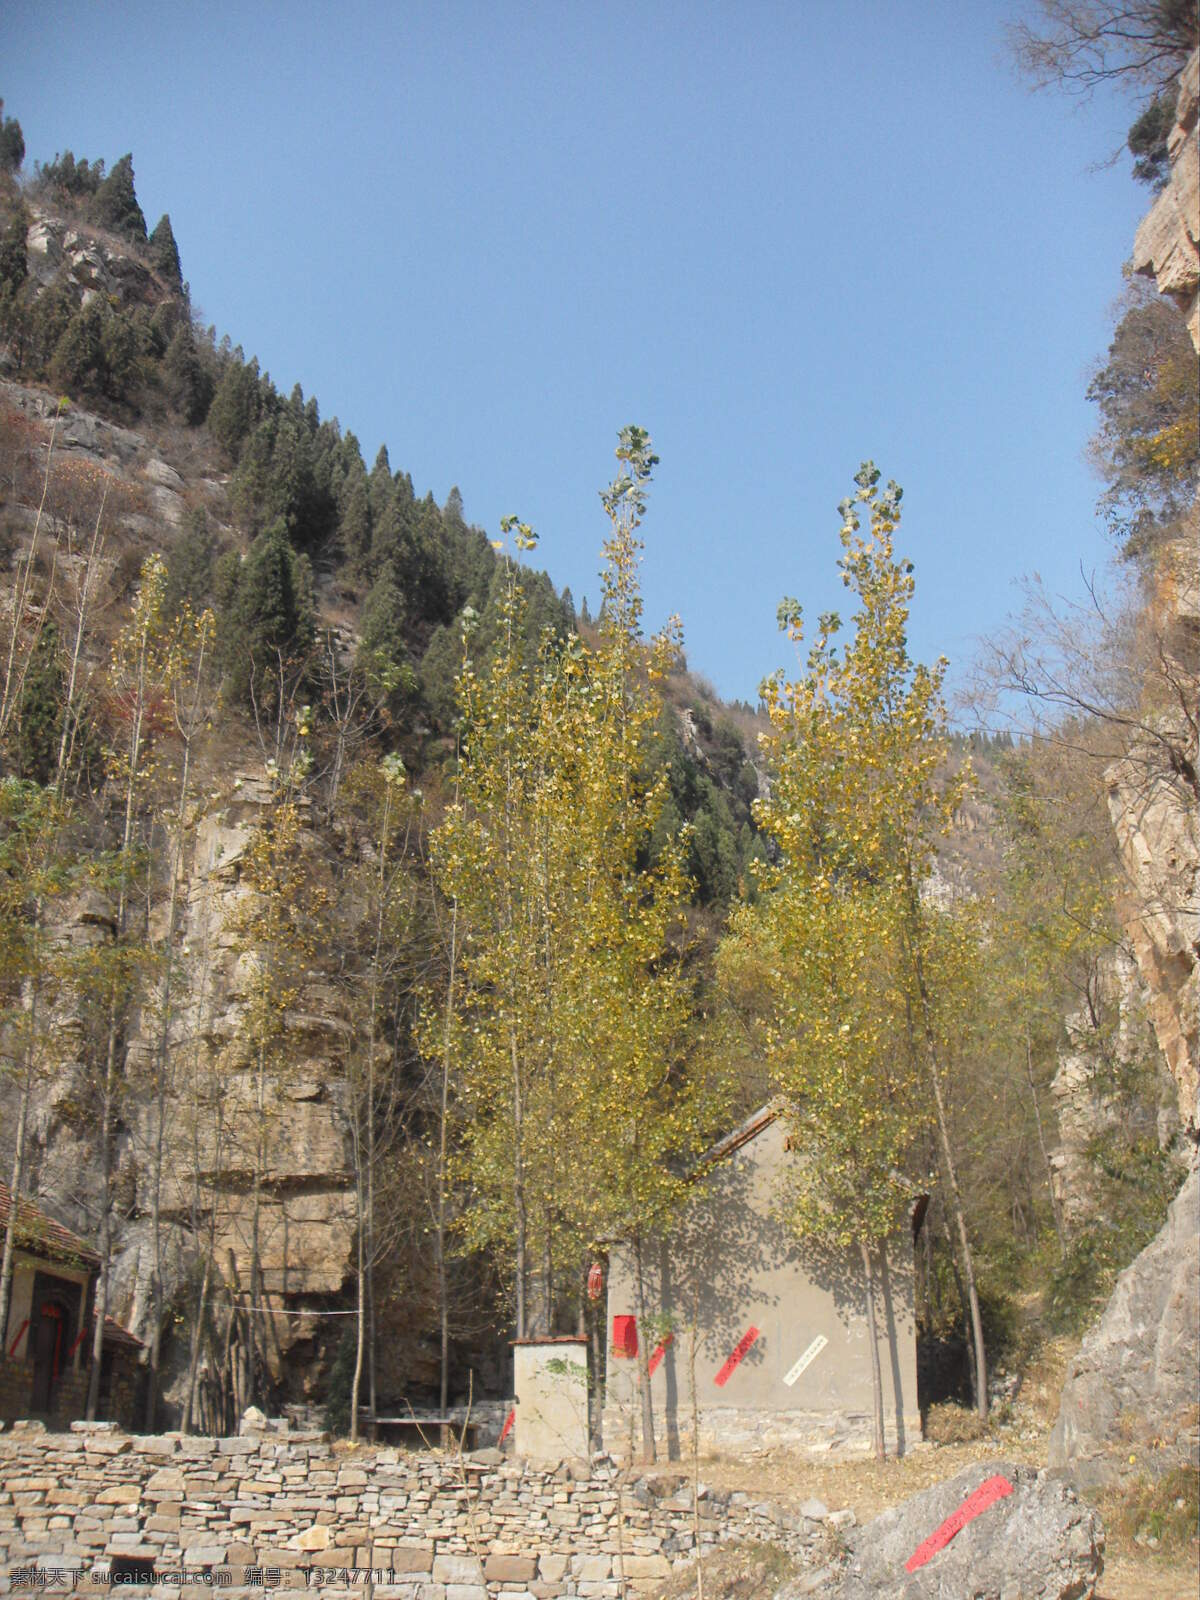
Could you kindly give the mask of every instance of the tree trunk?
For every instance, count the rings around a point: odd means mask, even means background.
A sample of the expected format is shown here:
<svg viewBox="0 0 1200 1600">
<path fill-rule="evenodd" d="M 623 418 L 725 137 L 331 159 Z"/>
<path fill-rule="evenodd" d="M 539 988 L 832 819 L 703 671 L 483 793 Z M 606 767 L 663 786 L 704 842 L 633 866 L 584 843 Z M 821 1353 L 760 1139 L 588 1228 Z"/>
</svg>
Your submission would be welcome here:
<svg viewBox="0 0 1200 1600">
<path fill-rule="evenodd" d="M 213 1260 L 211 1247 L 205 1262 L 194 1322 L 191 1332 L 187 1388 L 181 1430 L 185 1436 L 192 1432 L 192 1421 L 203 1326 L 207 1311 L 208 1294 Z"/>
<path fill-rule="evenodd" d="M 526 1335 L 527 1222 L 522 1150 L 522 1097 L 516 1031 L 510 1033 L 513 1086 L 515 1159 L 514 1168 L 514 1205 L 516 1225 L 515 1258 L 516 1339 L 524 1339 Z"/>
<path fill-rule="evenodd" d="M 356 1443 L 359 1437 L 358 1424 L 360 1385 L 364 1358 L 365 1331 L 365 1259 L 362 1217 L 362 1186 L 360 1182 L 358 1189 L 360 1224 L 358 1231 L 357 1260 L 356 1343 L 355 1363 L 352 1382 L 349 1421 L 351 1442 Z"/>
<path fill-rule="evenodd" d="M 874 1268 L 870 1249 L 867 1241 L 860 1239 L 859 1246 L 864 1272 L 869 1346 L 870 1350 L 873 1393 L 873 1447 L 876 1460 L 882 1462 L 885 1458 L 884 1422 L 882 1382 L 878 1343 L 875 1303 Z"/>
<path fill-rule="evenodd" d="M 19 1197 L 24 1177 L 24 1156 L 29 1107 L 32 1090 L 34 1036 L 33 1031 L 36 1003 L 36 988 L 31 1003 L 30 1025 L 31 1029 L 30 1043 L 26 1059 L 26 1070 L 19 1103 L 15 1144 L 11 1176 L 9 1213 L 5 1227 L 2 1262 L 0 1260 L 0 1341 L 5 1340 L 10 1306 Z M 8 1351 L 0 1345 L 0 1362 L 7 1357 Z"/>
<path fill-rule="evenodd" d="M 112 1246 L 111 1207 L 111 1170 L 112 1114 L 115 1085 L 118 1020 L 115 997 L 110 1006 L 108 1035 L 100 1130 L 101 1172 L 100 1266 L 92 1334 L 92 1362 L 89 1380 L 86 1409 L 87 1420 L 94 1421 L 97 1417 L 103 1348 L 104 1321 L 107 1315 Z"/>
<path fill-rule="evenodd" d="M 449 1297 L 445 1246 L 446 1238 L 448 1135 L 448 1111 L 451 1043 L 457 972 L 458 901 L 456 897 L 451 904 L 449 967 L 444 1023 L 440 1089 L 437 1205 L 435 1243 L 435 1259 L 438 1285 L 440 1354 L 439 1369 L 440 1412 L 444 1415 L 448 1401 L 449 1337 Z M 459 797 L 456 778 L 455 801 Z"/>
<path fill-rule="evenodd" d="M 940 1056 L 933 1027 L 931 1003 L 926 983 L 919 925 L 919 903 L 910 868 L 908 875 L 911 920 L 909 935 L 922 1012 L 928 1074 L 934 1100 L 941 1153 L 947 1180 L 950 1205 L 958 1238 L 966 1287 L 975 1360 L 977 1413 L 985 1422 L 988 1414 L 987 1367 L 981 1316 L 971 1248 L 965 1222 L 965 1213 L 950 1138 L 944 1096 L 942 1090 Z"/>
<path fill-rule="evenodd" d="M 642 1433 L 642 1460 L 644 1464 L 656 1463 L 656 1448 L 649 1369 L 648 1331 L 646 1323 L 642 1243 L 640 1234 L 634 1234 L 633 1251 L 635 1270 L 635 1304 L 638 1337 L 637 1367 Z"/>
<path fill-rule="evenodd" d="M 1033 1107 L 1038 1141 L 1046 1173 L 1046 1178 L 1053 1219 L 1058 1242 L 1060 1262 L 1066 1256 L 1066 1235 L 1060 1202 L 1055 1191 L 1053 1170 L 1046 1142 L 1033 1070 L 1031 1041 L 1028 1022 L 1026 1018 L 1024 1031 L 1025 1039 L 1026 1075 Z"/>
</svg>

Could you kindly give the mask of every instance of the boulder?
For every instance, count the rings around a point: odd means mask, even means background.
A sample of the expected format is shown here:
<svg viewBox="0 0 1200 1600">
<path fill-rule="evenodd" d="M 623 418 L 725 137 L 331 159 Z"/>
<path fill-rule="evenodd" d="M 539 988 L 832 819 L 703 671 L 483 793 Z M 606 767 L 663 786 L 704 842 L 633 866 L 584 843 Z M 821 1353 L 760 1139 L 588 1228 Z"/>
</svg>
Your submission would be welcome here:
<svg viewBox="0 0 1200 1600">
<path fill-rule="evenodd" d="M 1103 1567 L 1103 1531 L 1096 1513 L 1081 1503 L 1070 1485 L 1032 1468 L 1000 1462 L 982 1462 L 892 1508 L 847 1538 L 848 1553 L 841 1565 L 816 1575 L 823 1600 L 980 1600 L 1090 1600 Z M 975 1490 L 995 1475 L 1003 1475 L 1014 1491 L 987 1507 L 914 1573 L 906 1572 L 906 1561 Z M 814 1574 L 782 1590 L 775 1600 L 788 1600 L 812 1590 Z"/>
<path fill-rule="evenodd" d="M 1196 1449 L 1196 1377 L 1200 1335 L 1200 1169 L 1195 1165 L 1168 1211 L 1167 1221 L 1154 1240 L 1121 1275 L 1099 1324 L 1087 1334 L 1069 1372 L 1049 1446 L 1050 1466 L 1067 1468 L 1085 1485 L 1111 1481 L 1127 1470 L 1165 1469 L 1192 1459 Z"/>
</svg>

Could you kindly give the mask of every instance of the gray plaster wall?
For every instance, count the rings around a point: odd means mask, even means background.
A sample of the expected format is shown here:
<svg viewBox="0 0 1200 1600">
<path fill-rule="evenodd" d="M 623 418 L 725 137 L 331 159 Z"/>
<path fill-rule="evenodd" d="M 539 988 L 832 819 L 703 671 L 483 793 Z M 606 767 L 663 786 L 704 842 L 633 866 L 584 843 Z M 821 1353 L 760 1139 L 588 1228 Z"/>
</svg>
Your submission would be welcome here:
<svg viewBox="0 0 1200 1600">
<path fill-rule="evenodd" d="M 581 1338 L 544 1339 L 514 1343 L 515 1432 L 515 1452 L 520 1458 L 535 1462 L 558 1462 L 566 1458 L 587 1459 L 589 1454 L 587 1341 Z"/>
<path fill-rule="evenodd" d="M 649 1333 L 638 1334 L 653 1349 L 664 1321 L 672 1323 L 676 1332 L 651 1382 L 656 1432 L 670 1447 L 692 1431 L 692 1325 L 695 1329 L 695 1384 L 702 1442 L 736 1449 L 760 1442 L 822 1447 L 868 1448 L 873 1402 L 864 1275 L 860 1257 L 793 1239 L 775 1213 L 787 1163 L 795 1159 L 785 1148 L 784 1120 L 777 1117 L 698 1179 L 682 1225 L 668 1242 L 643 1245 L 643 1283 Z M 876 1261 L 876 1315 L 887 1439 L 900 1452 L 921 1438 L 916 1376 L 912 1234 L 906 1229 Z M 610 1251 L 605 1445 L 610 1450 L 624 1447 L 635 1403 L 636 1363 L 613 1354 L 613 1318 L 637 1312 L 632 1253 L 624 1246 Z M 722 1387 L 713 1380 L 752 1325 L 760 1334 Z M 784 1380 L 819 1336 L 827 1342 L 791 1385 Z"/>
</svg>

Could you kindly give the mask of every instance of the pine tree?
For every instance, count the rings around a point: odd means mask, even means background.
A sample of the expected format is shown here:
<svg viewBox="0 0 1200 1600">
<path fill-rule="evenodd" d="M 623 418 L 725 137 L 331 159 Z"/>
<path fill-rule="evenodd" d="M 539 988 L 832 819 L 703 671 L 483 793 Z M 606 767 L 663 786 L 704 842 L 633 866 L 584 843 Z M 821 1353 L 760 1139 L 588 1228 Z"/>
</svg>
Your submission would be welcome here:
<svg viewBox="0 0 1200 1600">
<path fill-rule="evenodd" d="M 94 301 L 73 313 L 55 345 L 50 363 L 50 375 L 57 388 L 66 392 L 99 391 L 103 386 L 104 359 L 102 342 L 103 313 L 98 303 Z"/>
<path fill-rule="evenodd" d="M 17 705 L 17 727 L 13 752 L 18 774 L 43 785 L 48 784 L 55 772 L 62 728 L 65 675 L 57 628 L 51 619 L 43 624 L 29 660 Z"/>
<path fill-rule="evenodd" d="M 97 190 L 89 208 L 91 218 L 96 224 L 132 241 L 145 243 L 147 239 L 146 221 L 136 197 L 132 156 L 128 153 L 117 161 Z"/>
<path fill-rule="evenodd" d="M 208 414 L 213 394 L 211 378 L 200 359 L 190 327 L 185 321 L 180 323 L 165 350 L 160 368 L 163 387 L 171 404 L 193 428 L 203 422 Z"/>
<path fill-rule="evenodd" d="M 180 256 L 168 213 L 164 213 L 149 237 L 149 250 L 151 262 L 157 272 L 176 290 L 182 290 L 183 284 Z"/>
<path fill-rule="evenodd" d="M 3 116 L 4 101 L 0 98 L 0 171 L 14 175 L 21 167 L 25 154 L 25 144 L 20 124 L 15 118 Z"/>
<path fill-rule="evenodd" d="M 186 512 L 179 535 L 167 556 L 167 584 L 164 604 L 169 613 L 176 614 L 187 604 L 198 614 L 208 606 L 213 597 L 214 572 L 219 542 L 216 533 L 210 528 L 207 515 L 201 506 Z"/>
<path fill-rule="evenodd" d="M 227 357 L 216 388 L 207 417 L 207 424 L 213 435 L 234 460 L 238 459 L 245 442 L 254 429 L 262 411 L 261 381 L 256 360 L 246 364 L 240 358 L 240 352 Z"/>
<path fill-rule="evenodd" d="M 380 701 L 397 702 L 410 693 L 415 685 L 415 676 L 409 663 L 404 638 L 406 615 L 405 601 L 390 563 L 385 563 L 364 603 L 360 624 L 360 641 L 356 664 L 365 674 L 371 696 Z"/>
<path fill-rule="evenodd" d="M 256 707 L 260 716 L 277 725 L 287 698 L 300 682 L 315 638 L 310 566 L 291 548 L 284 523 L 278 519 L 255 540 L 238 573 L 235 591 L 221 620 L 223 660 L 227 671 L 226 690 L 236 702 Z"/>
</svg>

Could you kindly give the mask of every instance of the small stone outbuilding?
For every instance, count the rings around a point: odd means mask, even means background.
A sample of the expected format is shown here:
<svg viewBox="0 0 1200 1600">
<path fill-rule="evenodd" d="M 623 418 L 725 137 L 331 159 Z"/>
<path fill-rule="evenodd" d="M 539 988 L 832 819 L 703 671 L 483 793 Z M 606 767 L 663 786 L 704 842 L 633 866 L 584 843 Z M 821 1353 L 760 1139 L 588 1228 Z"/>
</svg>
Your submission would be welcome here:
<svg viewBox="0 0 1200 1600">
<path fill-rule="evenodd" d="M 37 1418 L 51 1426 L 64 1426 L 85 1414 L 88 1387 L 92 1321 L 100 1257 L 88 1243 L 24 1197 L 17 1204 L 12 1286 L 7 1323 L 0 1348 L 0 1421 Z M 102 1417 L 133 1425 L 141 1383 L 141 1342 L 110 1318 L 105 1319 L 100 1392 Z M 0 1239 L 6 1229 L 12 1206 L 11 1189 L 0 1183 Z"/>
<path fill-rule="evenodd" d="M 806 1450 L 867 1450 L 872 1436 L 873 1391 L 863 1268 L 859 1257 L 792 1238 L 776 1213 L 786 1163 L 793 1160 L 781 1111 L 766 1107 L 708 1153 L 697 1169 L 693 1198 L 671 1240 L 643 1245 L 643 1289 L 647 1330 L 637 1328 L 633 1255 L 625 1245 L 611 1249 L 607 1297 L 609 1331 L 604 1431 L 606 1449 L 621 1450 L 635 1423 L 638 1337 L 651 1345 L 651 1389 L 656 1433 L 673 1454 L 692 1429 L 693 1327 L 696 1407 L 702 1446 L 731 1451 L 783 1444 Z M 913 1243 L 926 1209 L 923 1197 L 914 1203 L 911 1228 L 891 1240 L 885 1255 L 876 1258 L 876 1322 L 888 1448 L 901 1453 L 922 1437 L 917 1389 Z"/>
</svg>

